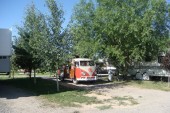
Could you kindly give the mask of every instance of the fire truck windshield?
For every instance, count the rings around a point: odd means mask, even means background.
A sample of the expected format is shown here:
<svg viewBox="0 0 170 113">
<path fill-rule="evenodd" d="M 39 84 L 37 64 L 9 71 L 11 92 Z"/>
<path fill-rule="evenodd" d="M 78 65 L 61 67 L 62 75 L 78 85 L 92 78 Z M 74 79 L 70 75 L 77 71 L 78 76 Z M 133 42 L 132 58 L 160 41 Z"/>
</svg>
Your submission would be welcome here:
<svg viewBox="0 0 170 113">
<path fill-rule="evenodd" d="M 94 62 L 92 61 L 80 61 L 80 66 L 94 66 Z"/>
</svg>

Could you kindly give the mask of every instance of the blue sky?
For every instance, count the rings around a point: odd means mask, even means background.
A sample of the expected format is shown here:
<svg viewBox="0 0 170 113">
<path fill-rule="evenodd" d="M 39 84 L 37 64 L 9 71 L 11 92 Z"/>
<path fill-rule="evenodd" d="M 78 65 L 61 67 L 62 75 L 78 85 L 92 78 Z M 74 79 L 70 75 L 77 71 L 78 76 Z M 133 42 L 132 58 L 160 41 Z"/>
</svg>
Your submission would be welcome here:
<svg viewBox="0 0 170 113">
<path fill-rule="evenodd" d="M 13 36 L 17 35 L 17 31 L 15 27 L 17 25 L 22 25 L 22 22 L 25 15 L 24 14 L 25 11 L 28 5 L 30 5 L 32 2 L 33 1 L 36 6 L 37 9 L 43 12 L 47 13 L 47 7 L 43 4 L 45 4 L 45 0 L 0 0 L 0 28 L 12 28 L 13 34 Z M 64 28 L 68 23 L 70 20 L 71 15 L 73 10 L 74 5 L 80 1 L 78 0 L 57 0 L 58 4 L 62 6 L 64 11 L 64 15 L 65 21 L 63 25 Z M 169 2 L 170 2 L 170 0 L 166 0 Z"/>
<path fill-rule="evenodd" d="M 37 9 L 43 12 L 47 13 L 48 11 L 46 6 L 45 5 L 45 0 L 0 0 L 0 28 L 12 28 L 13 37 L 15 35 L 17 35 L 17 31 L 15 27 L 17 25 L 22 25 L 22 22 L 25 15 L 24 14 L 26 9 L 32 2 L 33 1 L 36 6 Z M 63 27 L 65 27 L 68 23 L 70 20 L 71 15 L 73 10 L 74 5 L 80 1 L 78 0 L 57 0 L 58 4 L 62 6 L 64 13 L 65 23 L 64 21 Z"/>
</svg>

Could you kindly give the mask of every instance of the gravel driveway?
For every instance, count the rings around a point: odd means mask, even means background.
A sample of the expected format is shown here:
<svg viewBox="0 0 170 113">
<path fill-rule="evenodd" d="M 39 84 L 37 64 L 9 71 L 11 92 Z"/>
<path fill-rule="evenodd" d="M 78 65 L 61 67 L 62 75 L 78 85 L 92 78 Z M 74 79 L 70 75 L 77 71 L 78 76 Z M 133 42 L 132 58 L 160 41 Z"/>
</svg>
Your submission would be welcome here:
<svg viewBox="0 0 170 113">
<path fill-rule="evenodd" d="M 84 106 L 79 108 L 65 107 L 58 107 L 57 105 L 53 105 L 48 103 L 41 98 L 33 94 L 23 90 L 8 86 L 4 86 L 0 85 L 0 113 L 169 113 L 170 111 L 170 92 L 146 89 L 142 89 L 129 86 L 116 87 L 110 88 L 103 88 L 92 91 L 91 90 L 91 95 L 96 95 L 98 99 L 104 98 L 108 98 L 118 96 L 120 97 L 129 96 L 133 97 L 139 104 L 133 105 L 114 105 L 110 104 L 111 107 L 107 109 L 103 110 L 98 109 L 95 105 L 82 105 Z"/>
</svg>

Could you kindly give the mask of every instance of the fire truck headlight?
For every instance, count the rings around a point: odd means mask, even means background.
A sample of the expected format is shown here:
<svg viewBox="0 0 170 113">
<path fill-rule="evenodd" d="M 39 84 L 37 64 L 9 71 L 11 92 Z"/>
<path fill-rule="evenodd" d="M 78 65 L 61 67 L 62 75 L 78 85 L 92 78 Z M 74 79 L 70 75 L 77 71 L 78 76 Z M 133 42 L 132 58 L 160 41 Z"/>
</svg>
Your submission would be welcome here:
<svg viewBox="0 0 170 113">
<path fill-rule="evenodd" d="M 81 72 L 81 73 L 84 77 L 86 75 L 85 72 Z"/>
</svg>

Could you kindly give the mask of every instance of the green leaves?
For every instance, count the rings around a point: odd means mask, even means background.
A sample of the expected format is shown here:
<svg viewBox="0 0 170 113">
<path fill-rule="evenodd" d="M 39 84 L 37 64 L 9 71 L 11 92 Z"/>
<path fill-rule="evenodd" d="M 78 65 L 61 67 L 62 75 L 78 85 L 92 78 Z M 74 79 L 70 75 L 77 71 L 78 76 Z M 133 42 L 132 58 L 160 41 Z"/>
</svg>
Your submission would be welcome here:
<svg viewBox="0 0 170 113">
<path fill-rule="evenodd" d="M 23 25 L 24 26 L 18 27 L 19 35 L 18 40 L 18 44 L 16 44 L 17 48 L 21 48 L 25 51 L 30 54 L 31 59 L 33 63 L 33 65 L 31 65 L 31 68 L 37 68 L 48 71 L 51 70 L 55 71 L 57 67 L 63 63 L 68 57 L 69 47 L 68 47 L 70 42 L 69 40 L 70 36 L 68 36 L 68 34 L 67 29 L 64 30 L 61 26 L 64 20 L 63 16 L 63 12 L 61 8 L 58 5 L 55 0 L 46 0 L 47 7 L 49 10 L 49 15 L 46 15 L 36 9 L 36 8 L 33 4 L 26 9 Z M 26 60 L 27 54 L 25 54 L 24 56 L 23 54 L 23 59 L 25 58 Z M 25 65 L 30 65 L 25 61 L 22 62 L 27 64 Z M 24 67 L 20 66 L 22 67 L 20 68 L 26 68 Z"/>
<path fill-rule="evenodd" d="M 75 55 L 75 54 L 80 56 L 81 57 L 86 57 L 91 58 L 95 57 L 96 54 L 95 54 L 99 45 L 97 40 L 96 39 L 96 35 L 93 24 L 95 22 L 93 22 L 95 17 L 94 10 L 95 12 L 95 7 L 92 1 L 86 2 L 86 0 L 82 0 L 75 6 L 74 11 L 72 17 L 72 22 L 70 24 L 70 32 L 72 36 L 73 42 L 73 49 L 72 54 Z"/>
<path fill-rule="evenodd" d="M 169 22 L 170 18 L 169 13 L 169 6 L 165 0 L 116 0 L 96 0 L 96 2 L 84 0 L 80 0 L 80 2 L 75 6 L 71 21 L 68 28 L 64 29 L 62 28 L 62 24 L 64 20 L 63 15 L 64 14 L 62 10 L 54 0 L 46 0 L 47 7 L 49 10 L 49 15 L 45 15 L 41 12 L 37 11 L 34 5 L 27 8 L 25 19 L 22 27 L 18 27 L 19 33 L 19 40 L 17 46 L 23 49 L 31 55 L 33 62 L 36 61 L 40 62 L 41 68 L 44 67 L 55 70 L 55 68 L 62 64 L 67 59 L 74 55 L 78 55 L 81 57 L 85 57 L 97 59 L 98 58 L 109 58 L 115 66 L 123 67 L 126 71 L 128 67 L 135 62 L 145 60 L 149 61 L 155 58 L 158 52 L 166 49 L 167 44 L 167 40 L 169 37 Z"/>
<path fill-rule="evenodd" d="M 140 61 L 148 59 L 152 60 L 153 58 L 157 56 L 158 51 L 162 51 L 166 47 L 164 42 L 166 41 L 169 36 L 168 31 L 169 26 L 168 21 L 169 21 L 168 12 L 169 7 L 165 0 L 143 0 L 120 0 L 116 1 L 112 0 L 97 0 L 95 4 L 88 2 L 85 0 L 81 0 L 79 4 L 75 8 L 75 13 L 73 13 L 74 20 L 71 26 L 72 33 L 74 37 L 74 46 L 79 54 L 81 55 L 85 54 L 90 57 L 94 56 L 105 57 L 111 58 L 115 65 L 124 65 L 124 67 L 128 68 L 128 66 L 132 64 L 132 62 Z M 88 7 L 90 3 L 92 7 Z M 102 52 L 101 56 L 98 55 Z"/>
</svg>

